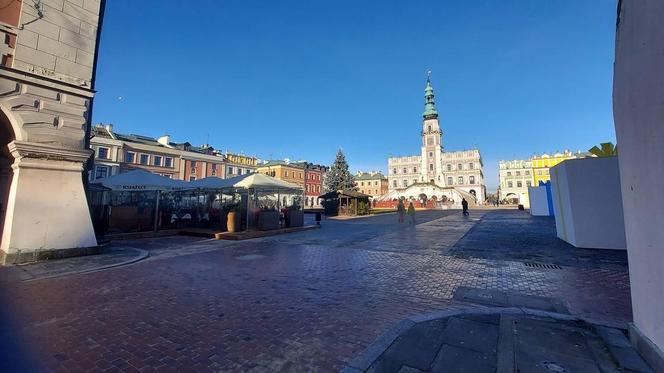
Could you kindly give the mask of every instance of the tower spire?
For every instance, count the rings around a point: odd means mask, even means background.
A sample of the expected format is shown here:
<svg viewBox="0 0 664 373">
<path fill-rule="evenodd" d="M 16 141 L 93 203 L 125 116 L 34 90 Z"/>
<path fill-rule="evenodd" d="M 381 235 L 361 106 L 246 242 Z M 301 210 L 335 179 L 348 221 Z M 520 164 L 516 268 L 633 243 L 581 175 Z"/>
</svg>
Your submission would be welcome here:
<svg viewBox="0 0 664 373">
<path fill-rule="evenodd" d="M 437 111 L 435 107 L 434 95 L 434 91 L 430 80 L 431 74 L 431 70 L 428 70 L 427 75 L 427 80 L 425 90 L 425 110 L 423 114 L 424 119 L 433 119 L 438 117 Z"/>
</svg>

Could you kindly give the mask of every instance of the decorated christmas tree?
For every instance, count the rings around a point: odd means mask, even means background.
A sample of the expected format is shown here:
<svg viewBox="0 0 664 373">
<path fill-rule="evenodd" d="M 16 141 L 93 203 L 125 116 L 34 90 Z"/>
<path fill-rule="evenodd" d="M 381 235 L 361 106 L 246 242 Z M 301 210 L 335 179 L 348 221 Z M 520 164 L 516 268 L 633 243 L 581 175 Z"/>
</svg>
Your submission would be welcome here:
<svg viewBox="0 0 664 373">
<path fill-rule="evenodd" d="M 350 173 L 348 164 L 345 158 L 343 151 L 339 149 L 334 162 L 327 173 L 326 178 L 325 187 L 327 191 L 350 190 L 356 191 L 353 175 Z"/>
</svg>

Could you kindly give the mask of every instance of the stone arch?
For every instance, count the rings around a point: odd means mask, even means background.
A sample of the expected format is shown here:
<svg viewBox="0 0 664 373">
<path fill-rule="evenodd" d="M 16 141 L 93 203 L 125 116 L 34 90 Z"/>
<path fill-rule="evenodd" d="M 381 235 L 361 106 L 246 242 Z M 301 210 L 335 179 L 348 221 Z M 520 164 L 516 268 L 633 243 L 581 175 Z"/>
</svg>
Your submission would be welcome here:
<svg viewBox="0 0 664 373">
<path fill-rule="evenodd" d="M 2 237 L 6 212 L 8 203 L 10 190 L 13 177 L 12 165 L 14 158 L 9 152 L 8 146 L 12 141 L 16 140 L 16 128 L 10 119 L 10 116 L 7 116 L 4 107 L 0 106 L 1 110 L 0 111 L 0 244 L 2 241 Z"/>
<path fill-rule="evenodd" d="M 0 131 L 3 131 L 5 126 L 10 133 L 13 140 L 23 141 L 27 141 L 27 139 L 21 128 L 20 124 L 12 114 L 10 109 L 0 103 L 0 121 L 2 122 L 0 125 L 4 128 Z"/>
</svg>

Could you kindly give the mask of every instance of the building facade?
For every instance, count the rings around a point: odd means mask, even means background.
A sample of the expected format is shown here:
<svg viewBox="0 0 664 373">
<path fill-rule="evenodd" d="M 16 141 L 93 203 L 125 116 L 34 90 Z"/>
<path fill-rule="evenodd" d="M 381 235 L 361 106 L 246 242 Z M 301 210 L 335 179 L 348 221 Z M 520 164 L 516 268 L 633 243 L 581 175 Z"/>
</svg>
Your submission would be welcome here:
<svg viewBox="0 0 664 373">
<path fill-rule="evenodd" d="M 506 200 L 510 203 L 524 205 L 527 209 L 529 206 L 529 201 L 528 188 L 534 185 L 532 161 L 528 160 L 513 160 L 509 161 L 499 161 L 499 181 L 498 196 L 499 200 Z"/>
<path fill-rule="evenodd" d="M 421 133 L 422 143 L 419 155 L 392 157 L 388 158 L 388 191 L 405 196 L 409 194 L 409 188 L 421 185 L 435 185 L 434 191 L 439 190 L 442 197 L 442 188 L 450 188 L 458 192 L 458 200 L 465 198 L 470 199 L 473 204 L 485 202 L 486 191 L 481 154 L 478 149 L 451 152 L 445 151 L 443 144 L 443 132 L 440 125 L 434 99 L 434 90 L 428 78 L 425 89 L 425 109 L 423 116 Z M 426 196 L 430 198 L 434 196 Z"/>
<path fill-rule="evenodd" d="M 292 162 L 287 159 L 283 160 L 270 160 L 258 164 L 257 168 L 257 172 L 285 181 L 301 186 L 304 190 L 304 208 L 321 208 L 318 196 L 324 193 L 324 180 L 327 170 L 326 166 L 311 163 L 304 161 Z"/>
<path fill-rule="evenodd" d="M 369 172 L 358 172 L 355 176 L 355 182 L 356 186 L 361 193 L 369 195 L 375 198 L 379 197 L 387 193 L 389 189 L 388 184 L 388 179 L 380 172 L 374 171 Z"/>
<path fill-rule="evenodd" d="M 115 133 L 111 125 L 97 125 L 92 128 L 91 147 L 95 156 L 94 169 L 91 170 L 89 177 L 91 181 L 102 178 L 133 170 L 140 169 L 174 179 L 189 181 L 210 177 L 228 178 L 255 172 L 256 158 L 247 156 L 220 152 L 208 145 L 194 146 L 187 142 L 181 143 L 172 142 L 168 135 L 157 138 L 139 135 Z"/>
<path fill-rule="evenodd" d="M 226 170 L 225 174 L 227 178 L 233 177 L 241 175 L 248 174 L 256 172 L 257 168 L 256 168 L 258 161 L 256 157 L 252 157 L 240 154 L 236 154 L 225 152 L 224 156 L 226 163 Z"/>
<path fill-rule="evenodd" d="M 534 181 L 535 186 L 539 185 L 540 181 L 544 183 L 550 180 L 549 169 L 562 162 L 567 159 L 580 158 L 586 156 L 586 155 L 580 152 L 574 153 L 568 150 L 566 150 L 561 153 L 559 152 L 551 154 L 544 154 L 533 156 L 530 161 L 532 162 Z"/>
<path fill-rule="evenodd" d="M 105 1 L 34 1 L 14 0 L 4 2 L 0 14 L 0 225 L 2 233 L 0 240 L 0 264 L 27 261 L 54 255 L 70 255 L 84 252 L 97 245 L 88 208 L 82 174 L 87 160 L 92 157 L 88 144 L 92 104 L 95 91 L 95 79 L 96 57 Z"/>
</svg>

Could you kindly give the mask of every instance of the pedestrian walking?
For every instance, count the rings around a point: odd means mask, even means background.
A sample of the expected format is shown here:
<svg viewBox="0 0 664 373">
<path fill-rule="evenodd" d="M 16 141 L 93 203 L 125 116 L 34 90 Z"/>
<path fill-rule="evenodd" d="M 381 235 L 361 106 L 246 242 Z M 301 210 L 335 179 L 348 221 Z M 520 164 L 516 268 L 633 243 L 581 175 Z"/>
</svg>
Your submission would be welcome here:
<svg viewBox="0 0 664 373">
<path fill-rule="evenodd" d="M 397 208 L 398 221 L 399 223 L 403 223 L 404 221 L 405 207 L 402 200 L 400 199 L 398 203 Z"/>
<path fill-rule="evenodd" d="M 463 198 L 461 203 L 462 205 L 462 211 L 464 216 L 468 216 L 469 215 L 468 206 L 468 202 Z"/>
<path fill-rule="evenodd" d="M 409 219 L 409 224 L 411 224 L 415 225 L 415 209 L 412 202 L 410 202 L 408 208 L 407 212 Z"/>
</svg>

